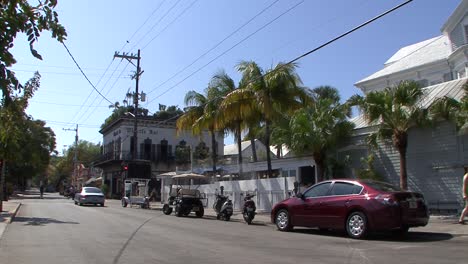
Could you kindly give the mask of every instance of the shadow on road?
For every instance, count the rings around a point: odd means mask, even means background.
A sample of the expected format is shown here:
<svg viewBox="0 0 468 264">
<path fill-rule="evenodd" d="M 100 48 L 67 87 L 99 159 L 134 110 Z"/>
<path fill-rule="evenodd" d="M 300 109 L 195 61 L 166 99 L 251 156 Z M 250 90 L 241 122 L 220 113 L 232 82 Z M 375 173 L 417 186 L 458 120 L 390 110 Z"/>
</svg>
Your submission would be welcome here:
<svg viewBox="0 0 468 264">
<path fill-rule="evenodd" d="M 50 218 L 29 217 L 28 217 L 15 217 L 13 220 L 13 222 L 19 222 L 26 223 L 23 225 L 39 226 L 43 226 L 49 224 L 79 224 L 78 222 L 66 221 L 62 221 Z"/>
<path fill-rule="evenodd" d="M 443 241 L 453 239 L 454 237 L 453 235 L 448 233 L 428 232 L 412 232 L 411 230 L 405 235 L 399 235 L 393 234 L 389 232 L 375 233 L 371 233 L 365 240 L 372 241 L 402 242 L 419 243 L 430 242 Z M 299 229 L 293 229 L 292 233 L 296 233 L 305 234 L 325 236 L 332 237 L 339 237 L 348 238 L 347 234 L 343 231 L 331 230 L 307 229 L 297 228 Z"/>
<path fill-rule="evenodd" d="M 246 224 L 244 220 L 240 219 L 232 218 L 228 221 L 220 220 L 222 219 L 217 219 L 216 216 L 212 215 L 205 215 L 201 218 L 196 217 L 194 214 L 191 214 L 187 216 L 182 216 L 179 218 L 183 218 L 198 219 L 202 221 L 203 221 L 207 220 L 212 221 L 212 220 L 224 222 L 235 222 L 244 223 Z M 255 218 L 251 224 L 253 226 L 266 226 L 266 224 L 261 222 L 255 222 Z M 173 213 L 170 215 L 167 216 L 169 217 L 176 217 Z"/>
</svg>

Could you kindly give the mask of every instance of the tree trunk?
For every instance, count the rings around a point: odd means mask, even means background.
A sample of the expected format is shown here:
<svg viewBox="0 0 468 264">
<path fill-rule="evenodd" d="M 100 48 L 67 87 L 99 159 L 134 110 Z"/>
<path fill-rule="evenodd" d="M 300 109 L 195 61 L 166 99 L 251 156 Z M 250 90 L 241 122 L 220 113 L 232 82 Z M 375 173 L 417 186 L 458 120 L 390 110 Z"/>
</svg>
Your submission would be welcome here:
<svg viewBox="0 0 468 264">
<path fill-rule="evenodd" d="M 251 137 L 250 141 L 251 141 L 252 152 L 253 162 L 257 162 L 258 161 L 257 156 L 256 149 L 255 138 Z"/>
<path fill-rule="evenodd" d="M 407 144 L 408 136 L 406 132 L 401 132 L 397 131 L 397 132 L 393 134 L 392 138 L 395 146 L 399 153 L 400 159 L 400 188 L 404 190 L 407 190 L 407 173 L 406 158 Z"/>
<path fill-rule="evenodd" d="M 212 165 L 214 177 L 216 175 L 217 167 L 217 155 L 216 138 L 216 134 L 214 130 L 211 131 L 212 139 L 212 160 L 213 164 Z"/>
<path fill-rule="evenodd" d="M 6 167 L 6 162 L 5 160 L 1 160 L 1 166 L 2 164 L 0 175 L 0 212 L 4 211 L 3 210 L 3 201 L 6 194 L 4 192 L 5 181 Z"/>
<path fill-rule="evenodd" d="M 243 167 L 242 162 L 243 164 L 242 158 L 242 154 L 241 137 L 241 121 L 237 122 L 236 134 L 238 149 L 238 159 L 239 173 L 239 177 L 241 180 L 243 173 Z"/>
<path fill-rule="evenodd" d="M 403 190 L 407 190 L 407 175 L 406 156 L 406 148 L 399 148 L 398 151 L 399 151 L 400 161 L 400 188 Z"/>
<path fill-rule="evenodd" d="M 317 168 L 317 183 L 323 181 L 324 177 L 324 172 L 325 164 L 324 159 L 320 156 L 322 155 L 314 155 L 314 160 L 316 164 Z"/>
<path fill-rule="evenodd" d="M 267 161 L 267 166 L 268 178 L 272 178 L 272 168 L 271 163 L 270 144 L 270 122 L 267 120 L 265 124 L 265 142 Z"/>
</svg>

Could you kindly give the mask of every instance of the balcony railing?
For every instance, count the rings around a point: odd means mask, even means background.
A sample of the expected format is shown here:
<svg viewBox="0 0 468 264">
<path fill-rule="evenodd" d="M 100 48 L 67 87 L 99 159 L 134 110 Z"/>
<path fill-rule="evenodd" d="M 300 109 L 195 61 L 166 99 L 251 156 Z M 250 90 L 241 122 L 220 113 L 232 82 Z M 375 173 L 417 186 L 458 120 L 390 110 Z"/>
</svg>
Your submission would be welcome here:
<svg viewBox="0 0 468 264">
<path fill-rule="evenodd" d="M 143 160 L 147 160 L 155 162 L 169 162 L 174 161 L 174 157 L 171 155 L 160 155 L 158 156 L 156 152 L 138 152 L 136 157 L 135 158 L 133 152 L 127 151 L 112 151 L 101 155 L 99 159 L 99 162 L 111 161 L 121 161 L 137 159 Z"/>
</svg>

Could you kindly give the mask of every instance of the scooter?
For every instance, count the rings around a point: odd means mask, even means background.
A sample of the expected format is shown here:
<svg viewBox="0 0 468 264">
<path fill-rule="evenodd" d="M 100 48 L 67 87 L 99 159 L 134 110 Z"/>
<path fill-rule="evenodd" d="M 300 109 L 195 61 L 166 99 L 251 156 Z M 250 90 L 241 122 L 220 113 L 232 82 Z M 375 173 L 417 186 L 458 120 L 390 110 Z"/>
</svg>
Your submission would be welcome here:
<svg viewBox="0 0 468 264">
<path fill-rule="evenodd" d="M 256 212 L 255 213 L 256 209 L 255 202 L 251 199 L 256 195 L 252 194 L 246 194 L 246 196 L 244 198 L 244 203 L 242 213 L 243 213 L 243 217 L 246 223 L 249 225 L 251 224 L 253 219 L 254 219 Z"/>
<path fill-rule="evenodd" d="M 216 199 L 213 205 L 213 208 L 217 215 L 217 219 L 222 219 L 226 221 L 229 221 L 233 213 L 233 205 L 231 200 L 226 196 L 224 196 L 224 188 L 222 185 L 220 188 L 221 191 L 220 194 L 216 194 Z"/>
</svg>

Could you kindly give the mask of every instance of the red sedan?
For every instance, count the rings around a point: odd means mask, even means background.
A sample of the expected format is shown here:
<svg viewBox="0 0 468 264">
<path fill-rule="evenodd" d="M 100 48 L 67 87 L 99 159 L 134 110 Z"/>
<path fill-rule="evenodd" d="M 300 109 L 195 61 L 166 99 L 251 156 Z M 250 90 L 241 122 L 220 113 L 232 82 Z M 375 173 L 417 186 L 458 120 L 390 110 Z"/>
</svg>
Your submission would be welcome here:
<svg viewBox="0 0 468 264">
<path fill-rule="evenodd" d="M 428 210 L 422 194 L 415 192 L 402 191 L 398 188 L 386 183 L 369 180 L 332 180 L 320 182 L 309 188 L 303 193 L 298 193 L 296 197 L 290 198 L 276 204 L 271 213 L 271 220 L 280 231 L 290 231 L 294 226 L 317 227 L 321 229 L 344 229 L 351 238 L 364 238 L 369 231 L 381 231 L 390 230 L 400 234 L 406 234 L 409 228 L 427 225 L 429 218 Z"/>
</svg>

